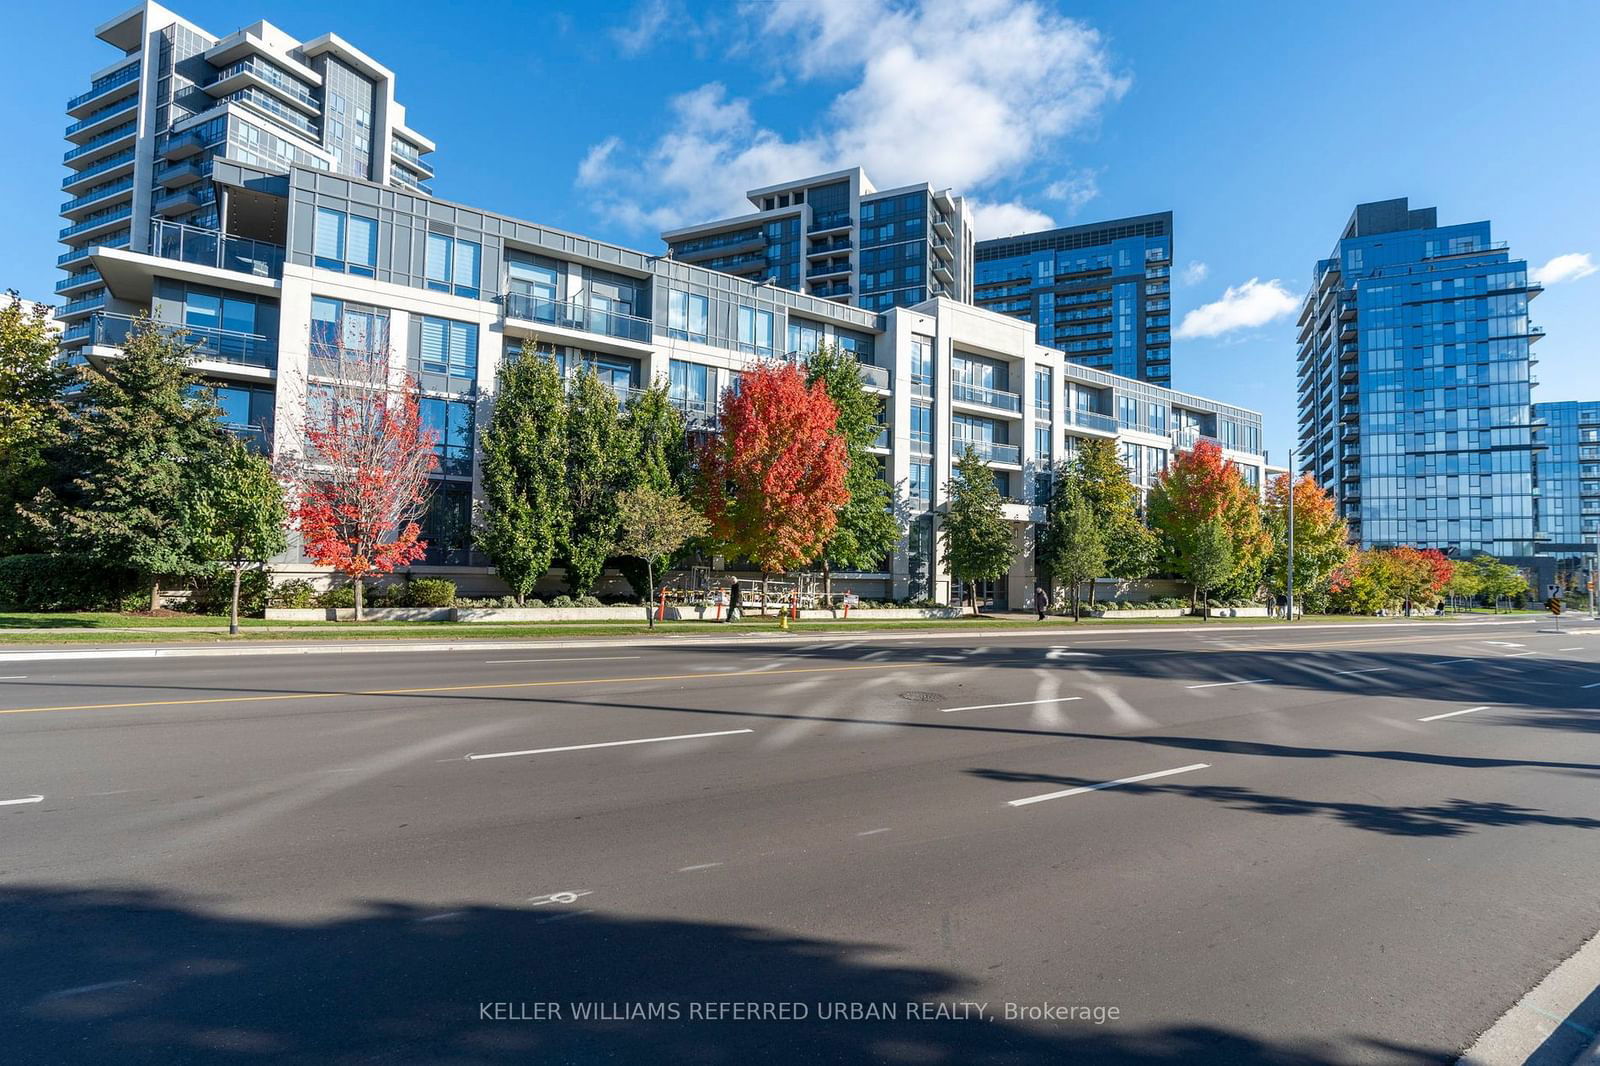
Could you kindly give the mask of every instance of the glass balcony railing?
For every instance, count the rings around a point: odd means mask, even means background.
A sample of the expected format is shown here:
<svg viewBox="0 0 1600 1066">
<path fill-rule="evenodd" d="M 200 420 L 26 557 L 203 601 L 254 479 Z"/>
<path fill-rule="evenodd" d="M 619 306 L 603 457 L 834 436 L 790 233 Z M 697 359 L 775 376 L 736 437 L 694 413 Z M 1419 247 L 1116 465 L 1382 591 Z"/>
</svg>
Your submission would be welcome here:
<svg viewBox="0 0 1600 1066">
<path fill-rule="evenodd" d="M 1021 397 L 1016 393 L 970 384 L 955 382 L 952 386 L 952 398 L 956 400 L 1020 413 L 1022 409 Z"/>
<path fill-rule="evenodd" d="M 285 253 L 282 246 L 220 233 L 216 231 L 158 219 L 152 226 L 151 253 L 158 257 L 265 277 L 281 277 Z"/>
<path fill-rule="evenodd" d="M 133 136 L 136 130 L 137 122 L 129 122 L 112 129 L 65 153 L 62 162 L 67 163 L 96 151 L 111 143 Z"/>
<path fill-rule="evenodd" d="M 96 251 L 105 248 L 123 248 L 129 244 L 130 234 L 126 229 L 65 252 L 58 256 L 57 265 L 62 267 L 88 257 Z"/>
<path fill-rule="evenodd" d="M 64 135 L 70 138 L 73 134 L 102 122 L 114 115 L 129 111 L 137 106 L 138 100 L 137 96 L 131 96 L 124 100 L 120 100 L 105 107 L 74 123 L 66 128 Z"/>
<path fill-rule="evenodd" d="M 1086 428 L 1114 432 L 1118 429 L 1118 421 L 1114 416 L 1091 411 L 1079 410 L 1073 410 L 1072 415 L 1073 424 Z"/>
<path fill-rule="evenodd" d="M 59 233 L 58 239 L 67 240 L 74 236 L 130 217 L 132 213 L 132 205 L 128 204 L 90 217 L 62 229 Z"/>
<path fill-rule="evenodd" d="M 86 285 L 99 283 L 103 280 L 98 271 L 92 269 L 72 274 L 59 280 L 55 285 L 55 292 L 60 293 L 72 289 L 80 288 Z"/>
<path fill-rule="evenodd" d="M 808 232 L 816 232 L 846 227 L 852 224 L 852 219 L 848 211 L 836 212 L 817 214 L 808 228 Z"/>
<path fill-rule="evenodd" d="M 1019 464 L 1021 459 L 1020 446 L 952 435 L 952 445 L 953 455 L 957 458 L 961 457 L 969 447 L 980 458 L 988 461 L 1012 464 Z"/>
<path fill-rule="evenodd" d="M 62 182 L 62 188 L 66 189 L 79 184 L 99 174 L 133 162 L 135 153 L 133 148 L 129 148 L 99 161 L 90 167 L 64 178 Z"/>
<path fill-rule="evenodd" d="M 129 191 L 133 188 L 133 180 L 131 176 L 107 184 L 103 187 L 96 188 L 62 204 L 59 212 L 65 214 L 92 203 Z"/>
<path fill-rule="evenodd" d="M 141 69 L 140 63 L 136 61 L 120 69 L 95 80 L 88 91 L 70 99 L 67 105 L 68 110 L 76 108 L 100 95 L 137 79 Z"/>
<path fill-rule="evenodd" d="M 652 322 L 646 318 L 523 293 L 505 293 L 501 298 L 505 316 L 634 341 L 648 342 L 652 334 Z"/>
<path fill-rule="evenodd" d="M 191 326 L 187 327 L 164 323 L 151 323 L 156 328 L 181 335 L 184 342 L 191 346 L 194 359 L 212 360 L 262 368 L 275 368 L 277 343 L 274 338 L 222 329 Z M 131 316 L 100 311 L 89 320 L 89 336 L 91 344 L 123 348 L 141 320 Z"/>
<path fill-rule="evenodd" d="M 236 62 L 219 73 L 213 81 L 220 82 L 240 74 L 248 74 L 275 88 L 311 109 L 320 110 L 320 105 L 310 88 L 274 65 L 256 56 L 250 56 Z"/>
</svg>

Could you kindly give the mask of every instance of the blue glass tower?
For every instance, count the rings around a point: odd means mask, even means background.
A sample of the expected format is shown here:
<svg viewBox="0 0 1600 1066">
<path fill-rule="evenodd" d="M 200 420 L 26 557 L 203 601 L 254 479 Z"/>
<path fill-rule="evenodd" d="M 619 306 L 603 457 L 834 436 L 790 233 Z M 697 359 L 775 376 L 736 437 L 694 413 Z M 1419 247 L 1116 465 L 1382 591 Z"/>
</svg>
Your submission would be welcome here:
<svg viewBox="0 0 1600 1066">
<path fill-rule="evenodd" d="M 1035 323 L 1038 343 L 1061 350 L 1075 363 L 1170 387 L 1170 273 L 1172 258 L 1172 213 L 1165 212 L 979 242 L 975 249 L 974 302 L 985 308 Z"/>
<path fill-rule="evenodd" d="M 1299 319 L 1299 450 L 1304 468 L 1332 490 L 1362 547 L 1405 544 L 1514 558 L 1529 558 L 1535 551 L 1530 347 L 1544 332 L 1528 322 L 1528 300 L 1542 290 L 1528 281 L 1526 263 L 1492 240 L 1489 221 L 1439 227 L 1434 208 L 1413 210 L 1405 198 L 1358 205 L 1329 258 L 1318 261 Z"/>
<path fill-rule="evenodd" d="M 1535 444 L 1535 523 L 1541 555 L 1590 557 L 1600 536 L 1600 401 L 1565 401 L 1534 404 Z"/>
</svg>

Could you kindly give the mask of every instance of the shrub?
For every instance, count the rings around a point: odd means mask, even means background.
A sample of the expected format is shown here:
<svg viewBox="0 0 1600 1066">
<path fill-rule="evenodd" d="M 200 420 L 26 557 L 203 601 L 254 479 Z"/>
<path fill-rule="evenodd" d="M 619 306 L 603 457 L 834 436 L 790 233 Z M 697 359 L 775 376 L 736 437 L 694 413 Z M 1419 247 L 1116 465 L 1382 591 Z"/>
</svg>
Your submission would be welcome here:
<svg viewBox="0 0 1600 1066">
<path fill-rule="evenodd" d="M 133 571 L 103 566 L 83 556 L 67 554 L 30 554 L 0 557 L 0 606 L 6 609 L 39 611 L 122 609 L 124 594 L 134 594 L 138 581 Z M 132 610 L 143 610 L 149 607 L 148 593 L 138 593 L 144 597 Z"/>
<path fill-rule="evenodd" d="M 573 599 L 565 593 L 557 596 L 551 601 L 550 606 L 557 608 L 569 608 L 575 605 Z"/>
<path fill-rule="evenodd" d="M 530 597 L 525 602 L 525 606 L 529 608 L 543 608 L 547 605 L 542 599 Z"/>
<path fill-rule="evenodd" d="M 574 602 L 574 606 L 588 608 L 597 608 L 603 606 L 601 600 L 594 595 L 585 594 L 576 598 Z"/>
<path fill-rule="evenodd" d="M 456 594 L 456 584 L 448 579 L 430 578 L 422 578 L 410 581 L 400 589 L 405 601 L 402 605 L 411 607 L 428 608 L 449 607 L 454 603 Z"/>
<path fill-rule="evenodd" d="M 315 605 L 316 595 L 315 590 L 311 583 L 303 579 L 291 579 L 280 584 L 271 590 L 268 600 L 268 606 L 284 608 L 310 608 Z"/>
<path fill-rule="evenodd" d="M 231 569 L 220 568 L 194 581 L 186 609 L 198 614 L 219 616 L 228 614 L 231 604 L 233 575 Z M 241 616 L 262 616 L 272 596 L 271 570 L 265 568 L 255 568 L 241 572 L 239 609 Z"/>
<path fill-rule="evenodd" d="M 320 594 L 317 598 L 317 606 L 328 608 L 354 608 L 354 585 L 346 584 L 338 586 Z"/>
</svg>

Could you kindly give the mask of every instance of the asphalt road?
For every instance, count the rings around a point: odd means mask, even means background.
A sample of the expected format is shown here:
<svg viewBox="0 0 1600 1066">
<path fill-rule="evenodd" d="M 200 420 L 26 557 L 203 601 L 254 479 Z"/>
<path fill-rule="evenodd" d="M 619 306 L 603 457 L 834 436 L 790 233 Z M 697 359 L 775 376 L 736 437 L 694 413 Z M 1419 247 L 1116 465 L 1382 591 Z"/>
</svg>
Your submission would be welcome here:
<svg viewBox="0 0 1600 1066">
<path fill-rule="evenodd" d="M 1446 1063 L 1600 926 L 1600 628 L 1525 623 L 1298 629 L 1256 627 L 924 634 L 784 643 L 520 645 L 490 651 L 0 663 L 0 1058 L 7 1062 L 1090 1063 Z"/>
</svg>

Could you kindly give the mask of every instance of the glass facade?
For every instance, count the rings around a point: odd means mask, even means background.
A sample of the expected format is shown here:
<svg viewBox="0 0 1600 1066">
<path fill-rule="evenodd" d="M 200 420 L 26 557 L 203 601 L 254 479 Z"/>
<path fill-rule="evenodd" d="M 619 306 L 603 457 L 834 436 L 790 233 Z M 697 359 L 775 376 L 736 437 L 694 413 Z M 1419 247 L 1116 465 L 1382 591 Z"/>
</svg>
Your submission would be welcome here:
<svg viewBox="0 0 1600 1066">
<path fill-rule="evenodd" d="M 1569 401 L 1534 405 L 1534 446 L 1535 526 L 1540 554 L 1590 554 L 1600 534 L 1600 402 Z"/>
<path fill-rule="evenodd" d="M 1434 209 L 1412 210 L 1404 199 L 1359 205 L 1331 257 L 1319 262 L 1300 319 L 1300 451 L 1305 469 L 1333 491 L 1362 546 L 1412 545 L 1507 557 L 1529 557 L 1535 542 L 1530 344 L 1541 335 L 1528 322 L 1528 300 L 1540 290 L 1528 282 L 1526 264 L 1492 242 L 1489 222 L 1439 227 Z"/>
<path fill-rule="evenodd" d="M 974 303 L 1035 324 L 1038 343 L 1063 351 L 1073 362 L 1133 378 L 1170 386 L 1170 268 L 1172 257 L 1172 216 L 1169 212 L 980 242 L 975 246 Z"/>
</svg>

